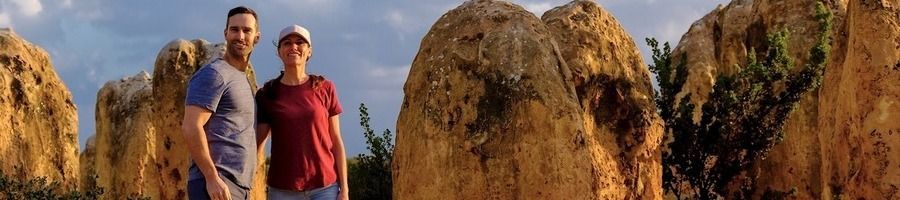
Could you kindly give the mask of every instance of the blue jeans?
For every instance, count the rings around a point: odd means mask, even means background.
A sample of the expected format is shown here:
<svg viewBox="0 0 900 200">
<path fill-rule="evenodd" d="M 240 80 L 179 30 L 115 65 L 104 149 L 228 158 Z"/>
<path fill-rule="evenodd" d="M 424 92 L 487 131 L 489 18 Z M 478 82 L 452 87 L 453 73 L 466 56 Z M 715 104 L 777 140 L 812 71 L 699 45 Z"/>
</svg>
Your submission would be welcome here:
<svg viewBox="0 0 900 200">
<path fill-rule="evenodd" d="M 285 190 L 272 187 L 268 187 L 268 192 L 267 197 L 271 200 L 333 200 L 337 199 L 340 192 L 340 187 L 335 183 L 327 186 L 306 191 L 297 191 Z"/>
</svg>

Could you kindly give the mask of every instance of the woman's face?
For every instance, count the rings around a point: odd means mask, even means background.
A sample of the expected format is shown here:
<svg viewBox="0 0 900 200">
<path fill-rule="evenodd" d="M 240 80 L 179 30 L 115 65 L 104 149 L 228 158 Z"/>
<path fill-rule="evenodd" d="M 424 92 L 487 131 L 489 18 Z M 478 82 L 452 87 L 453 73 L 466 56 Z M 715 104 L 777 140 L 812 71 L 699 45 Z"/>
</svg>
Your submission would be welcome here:
<svg viewBox="0 0 900 200">
<path fill-rule="evenodd" d="M 311 55 L 311 48 L 308 43 L 301 37 L 297 35 L 293 34 L 288 36 L 284 39 L 279 42 L 278 54 L 282 61 L 285 66 L 295 65 L 306 62 Z"/>
</svg>

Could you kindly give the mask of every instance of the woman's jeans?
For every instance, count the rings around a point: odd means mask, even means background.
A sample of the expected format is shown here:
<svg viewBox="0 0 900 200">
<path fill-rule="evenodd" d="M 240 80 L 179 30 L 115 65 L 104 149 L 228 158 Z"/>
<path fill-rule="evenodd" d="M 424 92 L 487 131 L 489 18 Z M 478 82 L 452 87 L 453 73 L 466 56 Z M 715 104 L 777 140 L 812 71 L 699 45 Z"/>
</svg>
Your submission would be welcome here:
<svg viewBox="0 0 900 200">
<path fill-rule="evenodd" d="M 340 187 L 335 183 L 327 186 L 306 191 L 297 191 L 285 190 L 272 187 L 268 187 L 268 199 L 273 200 L 286 200 L 290 199 L 292 200 L 296 199 L 305 200 L 336 200 L 340 192 Z"/>
</svg>

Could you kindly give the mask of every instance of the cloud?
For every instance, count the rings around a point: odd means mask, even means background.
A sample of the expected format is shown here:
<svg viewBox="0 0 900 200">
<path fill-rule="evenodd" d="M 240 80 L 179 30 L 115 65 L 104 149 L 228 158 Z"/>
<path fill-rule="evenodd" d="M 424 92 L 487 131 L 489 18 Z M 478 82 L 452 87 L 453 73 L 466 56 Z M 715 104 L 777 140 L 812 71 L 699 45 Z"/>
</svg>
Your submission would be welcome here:
<svg viewBox="0 0 900 200">
<path fill-rule="evenodd" d="M 377 66 L 371 67 L 366 70 L 368 70 L 367 75 L 369 79 L 368 81 L 382 83 L 384 84 L 376 84 L 381 88 L 371 88 L 374 89 L 380 89 L 389 90 L 402 88 L 403 85 L 408 75 L 410 69 L 410 65 L 403 66 L 393 66 L 395 67 Z"/>
<path fill-rule="evenodd" d="M 391 10 L 386 13 L 384 17 L 385 21 L 387 21 L 389 24 L 395 28 L 403 30 L 410 28 L 403 23 L 405 23 L 403 13 L 397 10 Z"/>
<path fill-rule="evenodd" d="M 549 4 L 551 3 L 546 2 L 543 2 L 539 3 L 523 3 L 522 6 L 527 10 L 533 13 L 537 16 L 540 17 L 546 11 L 556 6 Z"/>
<path fill-rule="evenodd" d="M 60 0 L 60 5 L 64 8 L 71 8 L 72 4 L 72 0 Z"/>
<path fill-rule="evenodd" d="M 28 17 L 30 17 L 34 16 L 38 14 L 43 10 L 43 6 L 41 5 L 40 1 L 36 0 L 10 0 L 9 3 L 11 3 L 16 7 L 18 8 L 19 12 Z"/>
<path fill-rule="evenodd" d="M 9 15 L 1 10 L 0 11 L 0 27 L 12 27 L 12 23 Z"/>
</svg>

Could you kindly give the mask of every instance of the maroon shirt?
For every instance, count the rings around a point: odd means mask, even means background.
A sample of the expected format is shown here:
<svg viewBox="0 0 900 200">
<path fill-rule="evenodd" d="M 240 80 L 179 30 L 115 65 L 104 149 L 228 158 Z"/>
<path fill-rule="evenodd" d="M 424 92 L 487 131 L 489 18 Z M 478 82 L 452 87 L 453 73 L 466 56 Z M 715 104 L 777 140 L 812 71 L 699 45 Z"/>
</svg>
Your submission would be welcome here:
<svg viewBox="0 0 900 200">
<path fill-rule="evenodd" d="M 329 121 L 330 117 L 341 113 L 342 109 L 337 97 L 334 84 L 328 80 L 324 80 L 320 87 L 314 90 L 311 81 L 295 86 L 285 85 L 276 80 L 272 88 L 263 88 L 257 93 L 258 123 L 270 125 L 272 138 L 271 157 L 268 173 L 268 185 L 275 188 L 288 190 L 303 191 L 323 187 L 336 182 L 337 176 L 334 156 L 331 151 L 333 146 L 330 130 Z M 275 92 L 274 97 L 270 96 L 270 92 Z"/>
</svg>

